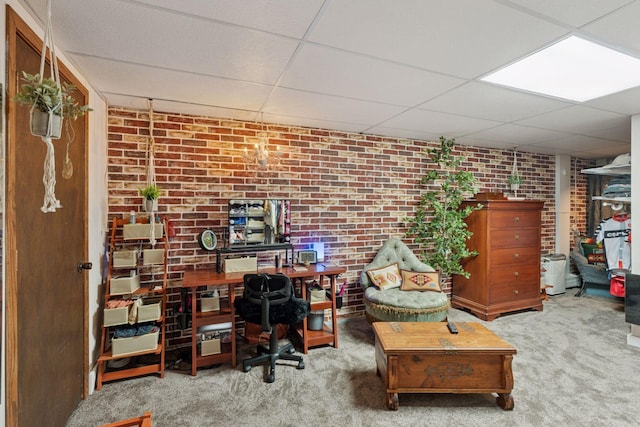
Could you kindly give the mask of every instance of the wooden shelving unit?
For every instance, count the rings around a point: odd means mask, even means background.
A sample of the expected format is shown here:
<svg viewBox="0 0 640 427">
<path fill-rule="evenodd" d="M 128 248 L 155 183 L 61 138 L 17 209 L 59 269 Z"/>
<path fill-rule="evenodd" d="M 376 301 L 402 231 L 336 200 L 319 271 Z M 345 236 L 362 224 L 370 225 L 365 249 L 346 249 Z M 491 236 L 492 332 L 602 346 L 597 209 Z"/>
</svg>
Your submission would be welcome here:
<svg viewBox="0 0 640 427">
<path fill-rule="evenodd" d="M 159 300 L 159 317 L 143 322 L 158 328 L 158 336 L 156 348 L 113 355 L 113 335 L 115 328 L 130 324 L 105 325 L 103 320 L 101 342 L 101 354 L 98 359 L 98 372 L 96 386 L 96 390 L 100 390 L 103 383 L 116 380 L 151 374 L 158 374 L 163 379 L 165 368 L 165 321 L 168 253 L 168 242 L 166 236 L 158 236 L 154 246 L 150 237 L 132 238 L 125 239 L 123 229 L 130 221 L 123 219 L 113 219 L 110 240 L 108 273 L 105 294 L 105 302 L 116 299 L 121 300 L 134 300 L 144 297 L 152 297 Z M 126 293 L 119 292 L 115 293 L 112 285 L 119 274 L 130 274 L 160 276 L 161 285 L 154 285 L 152 289 L 144 283 L 139 288 Z M 137 363 L 131 367 L 113 368 L 107 366 L 113 361 L 149 355 L 158 355 L 151 363 Z M 114 266 L 114 254 L 119 251 L 134 251 L 138 254 L 131 265 Z M 162 256 L 160 262 L 147 263 L 140 257 L 146 250 L 157 249 L 162 250 Z M 147 218 L 138 218 L 136 224 L 147 224 Z M 167 224 L 162 224 L 165 231 Z"/>
</svg>

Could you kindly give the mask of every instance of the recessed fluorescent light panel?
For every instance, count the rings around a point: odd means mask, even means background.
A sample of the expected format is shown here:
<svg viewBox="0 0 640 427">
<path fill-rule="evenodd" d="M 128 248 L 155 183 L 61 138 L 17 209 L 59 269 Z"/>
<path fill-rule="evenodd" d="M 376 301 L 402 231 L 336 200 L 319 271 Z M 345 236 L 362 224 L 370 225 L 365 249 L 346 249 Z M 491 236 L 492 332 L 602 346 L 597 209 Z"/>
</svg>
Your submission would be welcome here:
<svg viewBox="0 0 640 427">
<path fill-rule="evenodd" d="M 528 91 L 581 102 L 614 93 L 640 85 L 640 60 L 636 58 L 577 37 L 571 36 L 536 53 L 496 72 L 481 80 Z"/>
</svg>

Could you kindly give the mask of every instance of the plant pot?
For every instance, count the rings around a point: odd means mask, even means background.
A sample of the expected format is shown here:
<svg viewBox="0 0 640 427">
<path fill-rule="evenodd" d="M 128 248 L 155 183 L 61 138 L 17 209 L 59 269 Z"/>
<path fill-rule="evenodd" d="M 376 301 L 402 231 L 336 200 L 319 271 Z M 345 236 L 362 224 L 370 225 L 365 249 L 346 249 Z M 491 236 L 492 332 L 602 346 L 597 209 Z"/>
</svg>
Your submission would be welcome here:
<svg viewBox="0 0 640 427">
<path fill-rule="evenodd" d="M 30 125 L 32 136 L 49 137 L 55 139 L 60 139 L 62 128 L 62 117 L 50 112 L 44 112 L 34 109 L 31 113 Z"/>
<path fill-rule="evenodd" d="M 519 189 L 520 184 L 510 184 L 511 190 L 516 191 L 520 190 Z"/>
<path fill-rule="evenodd" d="M 158 208 L 158 199 L 155 199 L 151 200 L 145 199 L 144 208 L 146 213 L 147 212 L 157 212 Z"/>
</svg>

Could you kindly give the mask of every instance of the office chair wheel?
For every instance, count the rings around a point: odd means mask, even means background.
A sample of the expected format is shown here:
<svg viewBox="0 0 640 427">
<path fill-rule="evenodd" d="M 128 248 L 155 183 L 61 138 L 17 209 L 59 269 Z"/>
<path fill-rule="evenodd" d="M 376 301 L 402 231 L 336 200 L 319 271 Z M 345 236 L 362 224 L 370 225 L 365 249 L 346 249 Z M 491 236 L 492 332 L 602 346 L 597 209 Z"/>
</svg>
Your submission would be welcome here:
<svg viewBox="0 0 640 427">
<path fill-rule="evenodd" d="M 273 383 L 275 380 L 275 376 L 273 372 L 272 372 L 266 376 L 265 381 L 265 382 L 269 383 Z"/>
<path fill-rule="evenodd" d="M 295 348 L 291 348 L 286 351 L 289 354 L 295 354 L 296 351 Z"/>
<path fill-rule="evenodd" d="M 297 366 L 297 369 L 304 369 L 305 367 L 304 361 L 300 361 Z"/>
<path fill-rule="evenodd" d="M 252 365 L 247 365 L 243 364 L 243 372 L 245 372 L 245 373 L 250 371 L 252 367 L 250 366 Z"/>
</svg>

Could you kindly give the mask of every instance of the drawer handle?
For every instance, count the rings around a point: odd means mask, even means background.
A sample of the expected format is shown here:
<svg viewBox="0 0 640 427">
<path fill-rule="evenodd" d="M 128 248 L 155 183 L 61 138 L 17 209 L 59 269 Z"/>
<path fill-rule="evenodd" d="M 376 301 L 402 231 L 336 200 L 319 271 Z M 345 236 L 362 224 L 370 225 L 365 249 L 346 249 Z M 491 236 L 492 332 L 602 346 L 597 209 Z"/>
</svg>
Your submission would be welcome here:
<svg viewBox="0 0 640 427">
<path fill-rule="evenodd" d="M 514 220 L 515 222 L 519 222 L 520 219 L 519 216 L 515 216 L 517 217 L 514 217 Z"/>
<path fill-rule="evenodd" d="M 514 236 L 515 240 L 519 240 L 519 235 L 516 235 Z"/>
<path fill-rule="evenodd" d="M 519 274 L 517 271 L 513 273 L 516 278 L 517 276 L 518 278 Z"/>
<path fill-rule="evenodd" d="M 515 291 L 514 289 L 514 294 L 517 295 L 518 295 L 519 291 L 516 289 Z"/>
<path fill-rule="evenodd" d="M 519 258 L 519 254 L 518 253 L 514 253 L 514 258 L 517 259 Z"/>
</svg>

